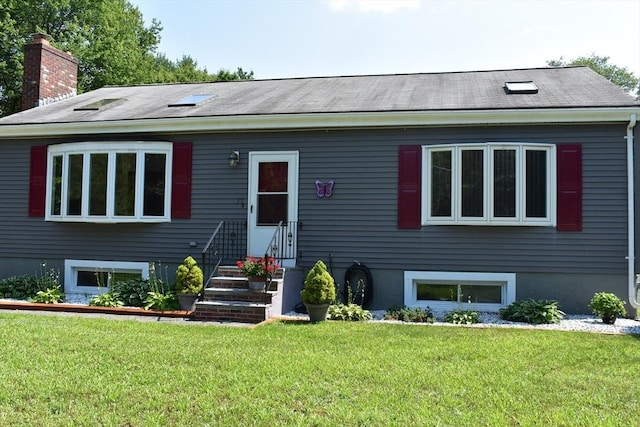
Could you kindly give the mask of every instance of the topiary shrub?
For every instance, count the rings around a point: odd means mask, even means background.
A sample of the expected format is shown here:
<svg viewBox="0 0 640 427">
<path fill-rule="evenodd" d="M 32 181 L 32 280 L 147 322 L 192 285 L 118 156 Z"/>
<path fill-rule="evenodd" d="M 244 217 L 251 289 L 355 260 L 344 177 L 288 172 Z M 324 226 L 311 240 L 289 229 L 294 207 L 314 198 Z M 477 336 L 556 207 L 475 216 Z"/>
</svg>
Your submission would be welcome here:
<svg viewBox="0 0 640 427">
<path fill-rule="evenodd" d="M 304 282 L 304 287 L 301 292 L 302 300 L 304 304 L 312 304 L 316 305 L 323 304 L 330 304 L 334 302 L 336 297 L 335 290 L 335 283 L 333 278 L 327 270 L 326 265 L 319 259 L 307 275 Z"/>
<path fill-rule="evenodd" d="M 189 255 L 180 266 L 179 265 L 176 271 L 176 284 L 175 289 L 178 294 L 198 294 L 202 291 L 203 283 L 203 271 L 197 266 L 197 262 Z"/>
<path fill-rule="evenodd" d="M 499 310 L 499 314 L 502 319 L 510 321 L 534 324 L 548 324 L 559 323 L 565 315 L 558 307 L 558 302 L 551 300 L 539 300 L 529 299 L 527 300 L 517 301 L 511 304 L 507 307 Z"/>
</svg>

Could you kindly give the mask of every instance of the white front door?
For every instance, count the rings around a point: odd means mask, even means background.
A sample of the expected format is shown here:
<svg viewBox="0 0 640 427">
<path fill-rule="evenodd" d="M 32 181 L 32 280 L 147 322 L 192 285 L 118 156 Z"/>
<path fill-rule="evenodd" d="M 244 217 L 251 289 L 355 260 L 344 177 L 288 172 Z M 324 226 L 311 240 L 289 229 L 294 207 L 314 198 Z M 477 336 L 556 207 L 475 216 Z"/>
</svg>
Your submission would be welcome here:
<svg viewBox="0 0 640 427">
<path fill-rule="evenodd" d="M 261 256 L 266 253 L 270 242 L 280 221 L 285 223 L 298 220 L 298 151 L 284 151 L 280 152 L 249 152 L 248 237 L 248 251 L 250 255 Z"/>
</svg>

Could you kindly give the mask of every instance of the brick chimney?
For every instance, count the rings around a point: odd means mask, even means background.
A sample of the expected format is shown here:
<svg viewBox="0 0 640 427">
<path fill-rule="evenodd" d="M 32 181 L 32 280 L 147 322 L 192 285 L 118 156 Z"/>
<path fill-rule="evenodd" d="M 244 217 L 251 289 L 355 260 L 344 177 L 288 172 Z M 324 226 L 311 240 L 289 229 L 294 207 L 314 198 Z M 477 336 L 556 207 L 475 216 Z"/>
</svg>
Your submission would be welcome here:
<svg viewBox="0 0 640 427">
<path fill-rule="evenodd" d="M 45 34 L 34 34 L 32 42 L 24 47 L 24 70 L 23 81 L 22 110 L 28 109 L 52 103 L 75 95 L 77 91 L 77 78 L 78 60 L 69 53 L 61 51 L 51 46 Z"/>
</svg>

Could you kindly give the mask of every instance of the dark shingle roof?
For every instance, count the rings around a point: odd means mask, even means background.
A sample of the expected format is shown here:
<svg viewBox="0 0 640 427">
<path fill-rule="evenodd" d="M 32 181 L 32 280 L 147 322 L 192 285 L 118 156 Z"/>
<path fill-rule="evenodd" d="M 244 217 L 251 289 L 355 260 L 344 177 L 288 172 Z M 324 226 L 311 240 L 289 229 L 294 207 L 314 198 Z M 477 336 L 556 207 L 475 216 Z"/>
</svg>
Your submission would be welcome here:
<svg viewBox="0 0 640 427">
<path fill-rule="evenodd" d="M 466 110 L 532 109 L 595 107 L 634 107 L 640 105 L 634 98 L 587 67 L 569 67 L 493 71 L 308 78 L 135 86 L 102 88 L 50 105 L 29 110 L 0 119 L 0 125 L 51 123 L 68 123 L 170 118 L 317 113 L 380 112 Z M 506 94 L 504 83 L 513 81 L 533 81 L 540 91 L 536 94 Z M 167 107 L 187 95 L 212 94 L 212 98 L 190 107 Z M 100 100 L 118 98 L 125 100 L 94 111 L 75 111 L 74 109 Z"/>
</svg>

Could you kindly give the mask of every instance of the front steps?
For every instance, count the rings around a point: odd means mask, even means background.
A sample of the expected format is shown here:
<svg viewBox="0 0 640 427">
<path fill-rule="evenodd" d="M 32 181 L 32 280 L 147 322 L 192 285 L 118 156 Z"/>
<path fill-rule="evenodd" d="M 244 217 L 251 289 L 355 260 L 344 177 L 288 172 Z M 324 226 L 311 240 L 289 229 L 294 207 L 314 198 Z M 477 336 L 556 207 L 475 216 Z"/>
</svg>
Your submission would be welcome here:
<svg viewBox="0 0 640 427">
<path fill-rule="evenodd" d="M 258 292 L 249 290 L 247 278 L 243 276 L 241 270 L 234 266 L 220 266 L 218 270 L 218 276 L 211 278 L 205 287 L 203 301 L 197 302 L 193 320 L 228 322 L 252 323 L 256 324 L 273 317 L 281 314 L 282 304 L 282 291 L 284 276 L 284 269 L 278 268 L 275 273 L 268 291 Z"/>
</svg>

